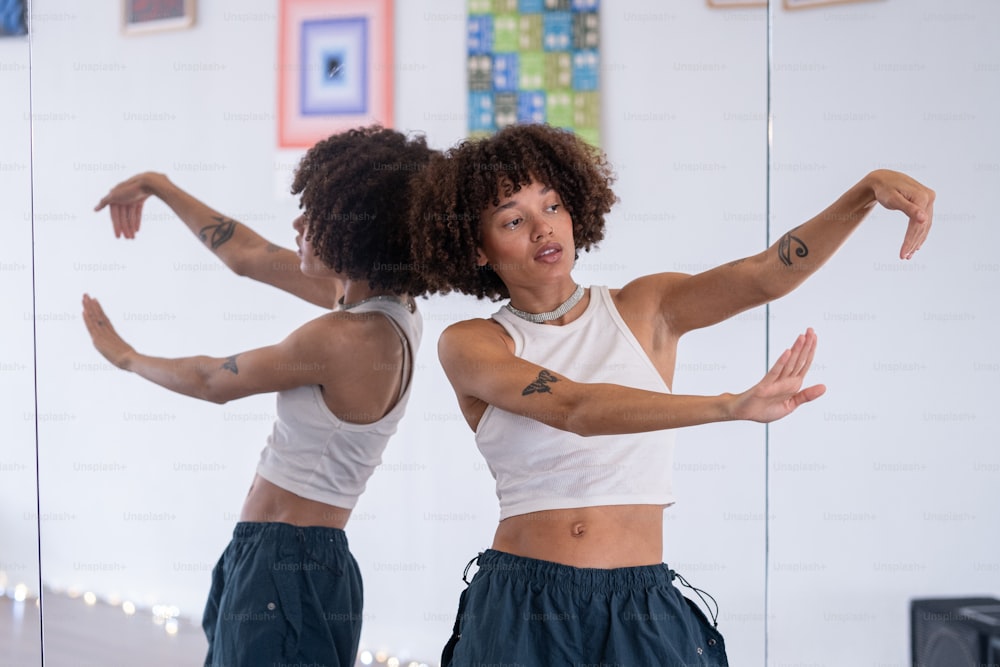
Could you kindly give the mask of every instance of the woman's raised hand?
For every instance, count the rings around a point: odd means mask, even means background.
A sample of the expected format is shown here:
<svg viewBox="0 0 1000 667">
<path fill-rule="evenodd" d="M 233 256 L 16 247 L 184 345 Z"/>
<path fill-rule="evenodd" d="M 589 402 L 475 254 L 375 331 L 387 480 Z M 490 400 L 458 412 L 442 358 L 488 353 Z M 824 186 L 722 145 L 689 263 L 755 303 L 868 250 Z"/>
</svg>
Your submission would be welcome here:
<svg viewBox="0 0 1000 667">
<path fill-rule="evenodd" d="M 791 348 L 785 350 L 761 381 L 747 391 L 737 395 L 733 412 L 733 418 L 766 423 L 783 418 L 795 410 L 799 405 L 817 399 L 825 393 L 825 386 L 820 384 L 801 389 L 803 382 L 813 360 L 817 343 L 817 336 L 811 328 L 800 335 Z"/>
</svg>

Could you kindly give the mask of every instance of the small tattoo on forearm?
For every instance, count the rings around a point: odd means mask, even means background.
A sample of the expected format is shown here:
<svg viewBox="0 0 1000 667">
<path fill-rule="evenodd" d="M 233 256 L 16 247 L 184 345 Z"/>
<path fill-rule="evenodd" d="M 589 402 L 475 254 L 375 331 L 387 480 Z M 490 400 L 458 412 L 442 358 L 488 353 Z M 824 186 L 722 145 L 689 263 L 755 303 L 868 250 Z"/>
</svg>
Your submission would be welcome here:
<svg viewBox="0 0 1000 667">
<path fill-rule="evenodd" d="M 802 258 L 808 256 L 808 249 L 805 243 L 799 238 L 788 232 L 779 240 L 778 247 L 778 256 L 782 263 L 789 267 L 793 263 L 792 258 L 792 243 L 796 244 L 794 251 L 796 257 Z"/>
<path fill-rule="evenodd" d="M 558 381 L 558 378 L 546 370 L 541 370 L 537 378 L 522 391 L 522 397 L 534 393 L 551 393 L 551 388 L 547 385 Z"/>
<path fill-rule="evenodd" d="M 239 375 L 239 372 L 236 361 L 238 355 L 232 355 L 226 359 L 221 368 L 227 370 L 231 372 L 235 375 Z"/>
<path fill-rule="evenodd" d="M 213 216 L 213 220 L 218 221 L 218 224 L 205 226 L 199 231 L 198 235 L 200 239 L 214 250 L 216 249 L 231 239 L 235 232 L 237 222 L 220 216 Z"/>
</svg>

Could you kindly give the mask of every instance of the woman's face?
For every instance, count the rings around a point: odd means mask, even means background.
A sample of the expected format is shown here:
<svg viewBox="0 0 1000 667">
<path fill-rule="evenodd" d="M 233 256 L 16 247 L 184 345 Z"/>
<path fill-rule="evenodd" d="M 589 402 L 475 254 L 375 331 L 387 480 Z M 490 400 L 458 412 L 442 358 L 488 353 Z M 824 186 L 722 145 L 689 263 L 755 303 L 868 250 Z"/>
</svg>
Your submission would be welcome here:
<svg viewBox="0 0 1000 667">
<path fill-rule="evenodd" d="M 557 192 L 544 184 L 534 181 L 501 200 L 497 206 L 490 206 L 481 213 L 480 220 L 481 245 L 476 254 L 479 266 L 489 264 L 508 287 L 521 284 L 531 285 L 549 278 L 567 275 L 572 268 L 575 258 L 575 248 L 571 218 Z"/>
<path fill-rule="evenodd" d="M 295 238 L 300 260 L 300 269 L 304 274 L 317 277 L 329 277 L 337 274 L 319 258 L 315 249 L 307 238 L 308 234 L 308 224 L 307 215 L 303 213 L 294 220 L 293 227 L 297 233 Z"/>
</svg>

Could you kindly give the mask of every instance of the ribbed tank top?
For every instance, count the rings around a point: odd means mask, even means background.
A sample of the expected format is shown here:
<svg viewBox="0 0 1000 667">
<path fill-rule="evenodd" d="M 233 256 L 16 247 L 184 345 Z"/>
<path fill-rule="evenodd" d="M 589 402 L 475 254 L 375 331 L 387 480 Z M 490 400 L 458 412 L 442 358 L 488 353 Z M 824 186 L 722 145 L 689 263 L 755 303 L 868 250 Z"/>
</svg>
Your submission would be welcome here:
<svg viewBox="0 0 1000 667">
<path fill-rule="evenodd" d="M 382 453 L 404 414 L 412 385 L 410 381 L 394 407 L 378 421 L 370 424 L 357 424 L 341 420 L 328 409 L 318 385 L 307 385 L 277 393 L 276 420 L 257 467 L 258 475 L 280 487 L 305 498 L 352 510 L 373 472 L 381 462 Z M 422 336 L 422 321 L 418 311 L 412 313 L 401 303 L 386 300 L 363 303 L 352 309 L 351 313 L 380 312 L 388 316 L 408 343 L 406 358 L 411 369 Z"/>
<path fill-rule="evenodd" d="M 534 511 L 608 505 L 633 504 L 673 504 L 672 478 L 674 435 L 670 430 L 633 434 L 583 437 L 489 405 L 477 426 L 476 443 L 495 479 L 501 519 Z M 530 323 L 502 308 L 492 316 L 509 334 L 515 343 L 515 355 L 581 383 L 610 383 L 664 393 L 671 391 L 620 315 L 606 286 L 591 286 L 588 308 L 579 318 L 563 326 Z"/>
</svg>

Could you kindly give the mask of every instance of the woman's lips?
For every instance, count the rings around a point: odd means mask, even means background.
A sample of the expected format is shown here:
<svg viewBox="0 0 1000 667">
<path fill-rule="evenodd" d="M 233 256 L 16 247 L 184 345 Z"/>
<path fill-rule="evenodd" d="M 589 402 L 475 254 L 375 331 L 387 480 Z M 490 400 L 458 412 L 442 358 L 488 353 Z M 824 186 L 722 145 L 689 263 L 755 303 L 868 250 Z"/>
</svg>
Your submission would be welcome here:
<svg viewBox="0 0 1000 667">
<path fill-rule="evenodd" d="M 562 255 L 562 250 L 561 245 L 554 243 L 549 243 L 542 247 L 536 254 L 534 258 L 537 261 L 548 263 L 553 263 L 558 262 Z"/>
</svg>

